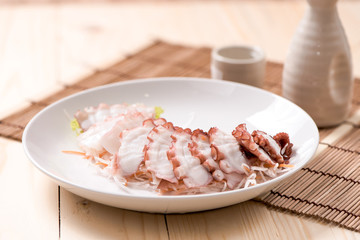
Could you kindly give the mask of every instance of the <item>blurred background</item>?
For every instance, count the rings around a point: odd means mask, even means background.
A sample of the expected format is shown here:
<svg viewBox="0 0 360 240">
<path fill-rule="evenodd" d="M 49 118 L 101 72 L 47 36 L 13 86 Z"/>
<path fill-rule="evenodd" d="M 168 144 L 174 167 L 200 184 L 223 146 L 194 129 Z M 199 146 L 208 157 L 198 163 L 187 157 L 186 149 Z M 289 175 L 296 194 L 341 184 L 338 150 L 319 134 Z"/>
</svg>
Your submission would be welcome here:
<svg viewBox="0 0 360 240">
<path fill-rule="evenodd" d="M 55 91 L 61 86 L 72 83 L 129 55 L 157 40 L 186 45 L 213 47 L 227 44 L 240 43 L 258 45 L 264 48 L 268 60 L 279 62 L 284 61 L 293 34 L 304 13 L 307 4 L 305 0 L 264 0 L 260 1 L 246 0 L 227 0 L 223 1 L 209 0 L 121 0 L 117 1 L 83 0 L 56 0 L 52 1 L 40 0 L 1 0 L 0 5 L 0 98 L 3 103 L 0 107 L 0 117 L 20 107 L 25 100 L 32 100 Z M 338 10 L 352 50 L 355 76 L 360 76 L 360 1 L 350 0 L 339 0 Z"/>
</svg>

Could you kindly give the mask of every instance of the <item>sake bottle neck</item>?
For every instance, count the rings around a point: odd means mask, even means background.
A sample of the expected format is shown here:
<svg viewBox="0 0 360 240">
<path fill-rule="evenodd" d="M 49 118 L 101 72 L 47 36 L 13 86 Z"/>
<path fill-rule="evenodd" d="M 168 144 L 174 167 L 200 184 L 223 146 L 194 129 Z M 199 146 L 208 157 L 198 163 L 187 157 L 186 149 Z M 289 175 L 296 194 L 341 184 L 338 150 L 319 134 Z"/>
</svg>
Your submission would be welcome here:
<svg viewBox="0 0 360 240">
<path fill-rule="evenodd" d="M 324 11 L 329 10 L 327 11 L 331 11 L 335 9 L 336 9 L 336 5 L 338 0 L 307 0 L 307 1 L 311 7 L 317 10 Z"/>
</svg>

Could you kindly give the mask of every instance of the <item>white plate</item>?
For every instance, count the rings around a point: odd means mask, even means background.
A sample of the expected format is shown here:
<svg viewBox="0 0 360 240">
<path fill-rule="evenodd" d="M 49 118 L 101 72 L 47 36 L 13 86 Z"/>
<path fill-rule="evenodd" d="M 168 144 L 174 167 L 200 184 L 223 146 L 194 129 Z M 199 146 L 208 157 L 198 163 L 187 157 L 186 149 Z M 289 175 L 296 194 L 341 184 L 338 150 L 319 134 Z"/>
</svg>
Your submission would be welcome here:
<svg viewBox="0 0 360 240">
<path fill-rule="evenodd" d="M 23 146 L 28 157 L 35 166 L 54 180 L 60 185 L 70 191 L 85 198 L 111 206 L 140 211 L 168 213 L 175 213 L 207 210 L 227 206 L 251 199 L 269 190 L 294 173 L 310 160 L 317 149 L 319 138 L 318 130 L 312 119 L 300 108 L 286 99 L 263 90 L 245 85 L 219 80 L 192 78 L 156 78 L 150 79 L 135 80 L 108 85 L 81 92 L 63 99 L 49 106 L 36 115 L 28 124 L 23 134 Z M 283 131 L 288 133 L 294 146 L 294 153 L 291 162 L 296 167 L 289 172 L 273 180 L 245 189 L 210 194 L 177 196 L 162 196 L 141 192 L 126 194 L 113 182 L 98 174 L 95 167 L 89 165 L 88 161 L 79 157 L 62 153 L 62 150 L 79 150 L 74 133 L 71 129 L 69 121 L 64 111 L 73 114 L 79 109 L 89 106 L 95 106 L 102 102 L 110 104 L 121 103 L 143 103 L 149 106 L 160 106 L 166 111 L 162 116 L 176 125 L 193 129 L 200 128 L 207 131 L 210 127 L 215 126 L 230 133 L 239 123 L 246 123 L 249 131 L 257 129 L 262 130 L 272 135 Z"/>
</svg>

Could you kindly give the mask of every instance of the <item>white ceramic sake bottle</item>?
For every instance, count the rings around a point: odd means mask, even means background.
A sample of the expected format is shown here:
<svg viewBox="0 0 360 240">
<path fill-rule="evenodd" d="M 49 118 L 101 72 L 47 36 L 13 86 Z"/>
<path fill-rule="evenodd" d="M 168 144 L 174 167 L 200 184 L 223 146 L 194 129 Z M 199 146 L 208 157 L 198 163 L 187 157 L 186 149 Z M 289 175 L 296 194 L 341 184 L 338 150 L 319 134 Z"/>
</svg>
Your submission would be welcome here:
<svg viewBox="0 0 360 240">
<path fill-rule="evenodd" d="M 291 43 L 287 58 L 284 65 L 283 78 L 283 96 L 303 108 L 314 120 L 318 127 L 325 127 L 337 125 L 346 119 L 350 111 L 353 87 L 353 80 L 351 54 L 345 34 L 338 15 L 336 4 L 338 0 L 306 0 L 309 4 L 304 17 L 300 23 Z"/>
</svg>

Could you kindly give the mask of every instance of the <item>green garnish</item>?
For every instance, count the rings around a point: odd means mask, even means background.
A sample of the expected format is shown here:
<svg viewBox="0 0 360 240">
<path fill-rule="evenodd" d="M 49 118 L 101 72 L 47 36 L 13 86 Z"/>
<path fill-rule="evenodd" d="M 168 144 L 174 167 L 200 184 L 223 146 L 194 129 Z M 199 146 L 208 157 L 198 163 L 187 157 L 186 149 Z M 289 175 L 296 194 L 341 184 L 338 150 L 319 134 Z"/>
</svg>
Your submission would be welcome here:
<svg viewBox="0 0 360 240">
<path fill-rule="evenodd" d="M 70 124 L 72 131 L 73 131 L 78 135 L 83 132 L 82 131 L 82 130 L 77 120 L 74 118 L 75 119 L 71 120 Z"/>
<path fill-rule="evenodd" d="M 155 112 L 155 119 L 161 118 L 160 117 L 160 116 L 163 112 L 164 114 L 164 111 L 161 107 L 157 106 L 154 108 Z"/>
</svg>

